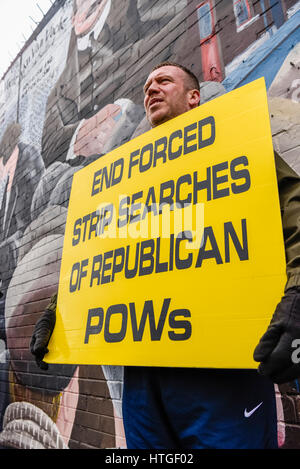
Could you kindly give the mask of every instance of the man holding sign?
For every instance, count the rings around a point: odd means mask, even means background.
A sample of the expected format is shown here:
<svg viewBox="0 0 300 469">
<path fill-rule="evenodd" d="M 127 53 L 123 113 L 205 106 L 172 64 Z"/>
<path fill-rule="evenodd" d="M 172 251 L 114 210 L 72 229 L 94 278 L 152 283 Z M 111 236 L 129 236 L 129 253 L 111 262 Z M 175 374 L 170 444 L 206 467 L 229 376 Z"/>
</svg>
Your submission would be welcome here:
<svg viewBox="0 0 300 469">
<path fill-rule="evenodd" d="M 258 373 L 253 369 L 234 369 L 217 367 L 195 368 L 148 366 L 124 366 L 123 417 L 128 448 L 219 448 L 277 448 L 277 417 L 273 382 L 278 383 L 288 381 L 300 376 L 300 367 L 292 361 L 294 339 L 300 338 L 300 287 L 300 241 L 298 219 L 300 184 L 299 177 L 275 154 L 285 246 L 288 279 L 285 294 L 278 306 L 268 329 L 255 349 L 254 360 L 261 362 Z M 199 85 L 195 76 L 187 69 L 177 64 L 165 62 L 159 65 L 151 72 L 144 86 L 144 104 L 148 121 L 155 128 L 199 106 L 200 99 Z M 31 350 L 40 366 L 46 366 L 43 361 L 51 334 L 54 328 L 56 307 L 54 303 L 44 314 L 37 324 L 32 339 Z M 247 172 L 243 172 L 245 185 L 232 184 L 232 190 L 236 193 L 247 188 Z M 218 338 L 205 345 L 213 356 L 218 346 Z M 243 246 L 239 246 L 242 260 L 248 259 L 246 235 Z M 215 192 L 216 198 L 227 194 L 219 185 Z M 233 178 L 238 179 L 233 159 L 230 166 Z M 213 295 L 220 295 L 220 284 L 213 285 Z M 190 134 L 186 133 L 186 151 L 189 151 Z M 210 241 L 214 239 L 212 229 L 206 231 L 207 237 L 211 234 Z M 235 232 L 231 230 L 232 239 L 239 245 Z M 226 222 L 226 229 L 234 227 Z M 194 295 L 197 300 L 199 292 L 195 290 Z M 99 189 L 95 184 L 93 190 Z"/>
</svg>

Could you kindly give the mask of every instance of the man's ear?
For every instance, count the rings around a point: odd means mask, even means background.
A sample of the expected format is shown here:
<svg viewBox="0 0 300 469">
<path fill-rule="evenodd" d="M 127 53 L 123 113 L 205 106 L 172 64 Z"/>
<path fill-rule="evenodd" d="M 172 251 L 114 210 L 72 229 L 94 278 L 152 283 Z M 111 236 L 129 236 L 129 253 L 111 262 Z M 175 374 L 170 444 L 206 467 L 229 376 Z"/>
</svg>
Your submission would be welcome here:
<svg viewBox="0 0 300 469">
<path fill-rule="evenodd" d="M 194 108 L 198 106 L 200 102 L 200 91 L 196 89 L 191 89 L 193 90 L 189 90 L 189 101 L 191 108 Z"/>
</svg>

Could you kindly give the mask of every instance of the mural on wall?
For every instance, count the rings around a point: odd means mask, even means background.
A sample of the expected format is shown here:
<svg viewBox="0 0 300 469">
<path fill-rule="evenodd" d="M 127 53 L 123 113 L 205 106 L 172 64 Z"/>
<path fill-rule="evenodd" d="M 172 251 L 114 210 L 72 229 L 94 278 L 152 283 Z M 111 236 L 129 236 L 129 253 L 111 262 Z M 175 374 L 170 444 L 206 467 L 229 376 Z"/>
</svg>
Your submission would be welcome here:
<svg viewBox="0 0 300 469">
<path fill-rule="evenodd" d="M 41 155 L 41 138 L 48 93 L 55 83 L 64 65 L 66 52 L 63 43 L 68 40 L 71 2 L 69 0 L 39 34 L 32 43 L 16 61 L 1 82 L 0 103 L 0 159 L 0 195 L 1 221 L 2 225 L 0 243 L 0 257 L 2 288 L 6 292 L 9 280 L 16 265 L 19 241 L 30 220 L 30 207 L 32 198 L 37 185 L 45 168 Z M 1 315 L 3 319 L 5 296 L 1 304 Z M 6 267 L 5 272 L 1 271 Z"/>
<path fill-rule="evenodd" d="M 81 168 L 149 128 L 144 118 L 142 86 L 153 65 L 164 60 L 174 60 L 190 67 L 201 80 L 201 103 L 260 76 L 266 76 L 274 145 L 295 170 L 300 172 L 299 151 L 300 55 L 299 44 L 300 2 L 296 0 L 222 0 L 189 1 L 185 0 L 123 0 L 121 10 L 116 0 L 57 0 L 50 20 L 17 59 L 0 83 L 0 260 L 3 297 L 0 304 L 0 446 L 18 448 L 93 448 L 126 447 L 122 424 L 122 367 L 104 366 L 50 365 L 47 371 L 38 370 L 28 350 L 33 327 L 58 285 L 64 229 L 73 174 Z M 277 389 L 279 430 L 279 442 L 283 447 L 295 444 L 284 421 L 292 420 L 285 404 L 288 391 L 298 393 L 298 383 L 291 383 L 290 387 Z"/>
</svg>

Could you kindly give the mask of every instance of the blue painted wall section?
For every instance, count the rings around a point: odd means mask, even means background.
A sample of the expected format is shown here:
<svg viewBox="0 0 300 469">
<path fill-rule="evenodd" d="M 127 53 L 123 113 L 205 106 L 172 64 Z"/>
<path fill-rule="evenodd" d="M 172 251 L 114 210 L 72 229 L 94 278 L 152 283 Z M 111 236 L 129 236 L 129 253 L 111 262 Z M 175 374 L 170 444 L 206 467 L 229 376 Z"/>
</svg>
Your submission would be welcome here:
<svg viewBox="0 0 300 469">
<path fill-rule="evenodd" d="M 277 31 L 265 42 L 239 65 L 235 71 L 225 78 L 222 82 L 227 91 L 230 91 L 261 77 L 265 78 L 267 90 L 269 88 L 288 54 L 300 41 L 300 10 L 281 26 L 281 28 Z"/>
</svg>

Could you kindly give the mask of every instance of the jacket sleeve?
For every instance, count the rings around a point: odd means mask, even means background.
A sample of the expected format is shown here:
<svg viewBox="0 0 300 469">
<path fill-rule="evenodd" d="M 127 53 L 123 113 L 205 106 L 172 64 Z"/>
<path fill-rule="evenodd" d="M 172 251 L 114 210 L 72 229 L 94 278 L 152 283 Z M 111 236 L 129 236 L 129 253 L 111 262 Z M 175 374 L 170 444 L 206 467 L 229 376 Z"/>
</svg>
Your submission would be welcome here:
<svg viewBox="0 0 300 469">
<path fill-rule="evenodd" d="M 282 222 L 284 241 L 285 246 L 286 264 L 287 282 L 285 287 L 285 291 L 294 286 L 300 286 L 300 178 L 296 172 L 275 152 L 275 160 L 279 194 Z"/>
</svg>

